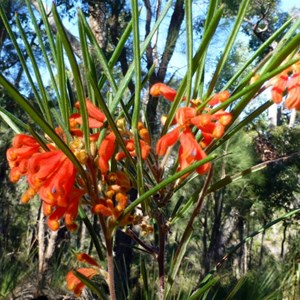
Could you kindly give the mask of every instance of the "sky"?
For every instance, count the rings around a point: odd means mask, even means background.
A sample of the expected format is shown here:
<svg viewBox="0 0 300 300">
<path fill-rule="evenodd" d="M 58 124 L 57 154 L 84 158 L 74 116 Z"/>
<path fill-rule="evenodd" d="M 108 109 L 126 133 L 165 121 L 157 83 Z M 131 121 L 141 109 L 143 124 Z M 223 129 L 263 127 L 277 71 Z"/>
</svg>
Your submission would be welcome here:
<svg viewBox="0 0 300 300">
<path fill-rule="evenodd" d="M 284 10 L 289 11 L 294 7 L 299 8 L 300 10 L 300 1 L 298 0 L 282 0 L 281 3 L 280 7 Z"/>
<path fill-rule="evenodd" d="M 184 75 L 186 72 L 186 56 L 184 52 L 181 50 L 185 47 L 183 47 L 183 43 L 177 43 L 180 44 L 177 48 L 178 51 L 175 52 L 173 57 L 170 63 L 170 69 L 177 70 L 179 71 L 176 73 L 179 77 Z M 280 10 L 285 11 L 286 11 L 292 14 L 296 12 L 297 12 L 297 16 L 300 17 L 300 0 L 282 0 L 280 6 Z M 219 44 L 218 48 L 214 48 L 216 49 L 212 51 L 216 54 L 214 55 L 219 55 L 220 51 L 221 51 L 223 46 Z M 223 35 L 225 39 L 226 37 L 226 33 Z M 240 39 L 244 40 L 243 39 L 240 34 Z M 245 38 L 245 43 L 249 43 L 247 42 Z M 297 7 L 297 10 L 293 9 Z M 228 35 L 229 31 L 229 29 L 227 33 Z M 222 42 L 220 38 L 220 43 Z M 195 11 L 197 10 L 196 8 Z"/>
</svg>

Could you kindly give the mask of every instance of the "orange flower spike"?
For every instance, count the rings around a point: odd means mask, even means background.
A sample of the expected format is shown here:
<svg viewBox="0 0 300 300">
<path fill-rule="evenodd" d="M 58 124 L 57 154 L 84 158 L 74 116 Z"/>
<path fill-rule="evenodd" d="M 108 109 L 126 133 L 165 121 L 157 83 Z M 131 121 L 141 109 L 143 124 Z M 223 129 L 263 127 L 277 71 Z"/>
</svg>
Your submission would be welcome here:
<svg viewBox="0 0 300 300">
<path fill-rule="evenodd" d="M 212 123 L 211 121 L 212 119 L 212 115 L 206 114 L 202 114 L 197 116 L 191 119 L 191 123 L 200 129 L 201 129 L 206 126 Z"/>
<path fill-rule="evenodd" d="M 182 107 L 177 110 L 176 115 L 175 117 L 178 124 L 182 126 L 185 126 L 189 124 L 191 119 L 196 116 L 196 111 L 194 108 L 190 107 Z"/>
<path fill-rule="evenodd" d="M 106 206 L 102 204 L 97 204 L 93 206 L 92 211 L 95 214 L 102 214 L 104 216 L 108 217 L 113 215 L 113 213 L 111 209 Z"/>
<path fill-rule="evenodd" d="M 67 208 L 57 207 L 55 211 L 48 217 L 47 222 L 48 227 L 53 231 L 57 231 L 60 227 L 59 220 L 64 216 L 66 209 Z"/>
<path fill-rule="evenodd" d="M 79 261 L 87 263 L 93 266 L 100 267 L 98 263 L 91 257 L 88 254 L 84 253 L 78 253 L 76 256 L 77 260 L 79 260 Z"/>
<path fill-rule="evenodd" d="M 107 181 L 109 185 L 109 189 L 108 191 L 110 195 L 113 192 L 127 191 L 131 189 L 132 185 L 130 180 L 127 174 L 121 171 L 118 171 L 114 173 L 110 173 L 107 177 Z M 111 196 L 112 197 L 114 194 Z"/>
<path fill-rule="evenodd" d="M 139 130 L 139 136 L 148 144 L 152 143 L 150 141 L 150 137 L 148 129 L 144 128 L 143 128 Z"/>
<path fill-rule="evenodd" d="M 131 152 L 134 152 L 135 150 L 134 145 L 134 141 L 135 140 L 131 139 L 127 141 L 126 144 L 126 148 L 130 153 L 130 154 L 134 154 L 134 155 L 136 154 Z"/>
<path fill-rule="evenodd" d="M 22 175 L 26 173 L 27 171 L 27 162 L 32 155 L 36 153 L 39 153 L 40 147 L 40 146 L 36 140 L 32 137 L 24 134 L 17 134 L 13 139 L 12 143 L 12 147 L 8 149 L 6 153 L 6 157 L 10 167 L 12 168 L 17 167 Z M 22 164 L 22 169 L 19 168 L 20 164 Z"/>
<path fill-rule="evenodd" d="M 89 117 L 90 117 L 95 120 L 96 120 L 103 125 L 103 123 L 106 119 L 106 118 L 103 112 L 97 107 L 88 99 L 86 99 L 86 106 Z M 79 102 L 76 102 L 75 105 L 75 106 L 79 111 L 80 107 Z"/>
<path fill-rule="evenodd" d="M 199 161 L 205 158 L 206 156 L 205 152 L 202 149 L 195 139 L 193 135 L 189 129 L 188 129 L 181 135 L 180 139 L 181 149 L 179 157 L 180 167 L 181 170 L 190 165 L 195 161 Z M 207 172 L 211 166 L 210 163 L 205 163 L 205 164 L 196 169 L 196 170 L 199 174 L 203 174 Z"/>
<path fill-rule="evenodd" d="M 288 96 L 285 102 L 285 107 L 286 105 L 287 109 L 291 109 L 295 108 L 296 110 L 300 111 L 300 70 L 296 70 L 296 72 L 291 76 L 290 81 L 288 85 Z"/>
<path fill-rule="evenodd" d="M 283 94 L 287 87 L 288 78 L 288 74 L 287 71 L 284 71 L 276 77 L 275 82 L 272 88 L 271 94 L 272 96 L 272 100 L 277 104 L 279 104 L 282 100 Z"/>
<path fill-rule="evenodd" d="M 202 137 L 203 137 L 200 143 L 200 145 L 204 148 L 208 146 L 212 141 L 214 137 L 213 137 L 211 133 L 202 132 Z"/>
<path fill-rule="evenodd" d="M 29 188 L 22 196 L 20 201 L 22 204 L 26 204 L 27 203 L 36 195 L 36 191 L 33 188 L 29 187 Z"/>
<path fill-rule="evenodd" d="M 62 163 L 63 152 L 59 151 L 50 151 L 52 152 L 47 152 L 41 153 L 38 155 L 33 156 L 30 160 L 28 165 L 28 169 L 29 177 L 28 175 L 29 184 L 33 187 L 35 187 L 37 183 L 38 185 L 57 170 L 59 169 Z"/>
<path fill-rule="evenodd" d="M 197 142 L 194 136 L 190 130 L 191 129 L 186 129 L 182 134 L 180 137 L 180 142 L 182 149 L 183 150 L 181 154 L 182 158 L 186 160 L 188 163 L 192 163 L 195 159 L 198 159 L 198 153 L 201 148 L 199 144 Z"/>
<path fill-rule="evenodd" d="M 76 219 L 78 214 L 79 201 L 82 196 L 83 196 L 84 192 L 83 190 L 78 189 L 74 189 L 71 193 L 71 195 L 68 200 L 69 204 L 66 210 L 65 215 L 65 222 L 66 226 L 69 231 L 74 231 L 77 229 L 77 225 L 75 222 Z"/>
<path fill-rule="evenodd" d="M 200 175 L 202 175 L 208 172 L 211 167 L 211 163 L 206 163 L 204 164 L 198 168 L 197 167 L 196 172 Z M 202 159 L 206 158 L 206 155 L 204 151 L 202 149 Z"/>
<path fill-rule="evenodd" d="M 109 168 L 109 161 L 112 157 L 115 149 L 115 140 L 116 138 L 113 132 L 110 132 L 102 141 L 98 151 L 99 157 L 98 163 L 100 171 L 104 175 L 108 172 Z"/>
<path fill-rule="evenodd" d="M 54 207 L 51 205 L 45 202 L 44 201 L 42 207 L 44 215 L 46 216 L 50 216 L 52 214 L 53 210 Z"/>
<path fill-rule="evenodd" d="M 160 138 L 157 143 L 156 148 L 156 153 L 161 156 L 165 154 L 168 148 L 173 145 L 177 142 L 180 136 L 180 129 L 177 127 Z"/>
<path fill-rule="evenodd" d="M 13 147 L 18 148 L 25 146 L 34 147 L 40 147 L 37 141 L 31 136 L 24 134 L 18 134 L 13 138 L 12 145 Z"/>
<path fill-rule="evenodd" d="M 173 89 L 166 85 L 162 83 L 155 83 L 150 89 L 150 95 L 154 96 L 155 97 L 161 96 L 170 101 L 174 101 L 175 98 L 177 93 L 176 90 Z"/>
<path fill-rule="evenodd" d="M 226 126 L 230 124 L 232 120 L 232 115 L 230 113 L 223 111 L 219 111 L 217 112 L 212 116 L 220 121 L 218 122 L 224 126 Z"/>
<path fill-rule="evenodd" d="M 124 159 L 126 156 L 124 152 L 122 151 L 118 152 L 115 156 L 115 160 L 117 161 L 120 161 Z"/>
<path fill-rule="evenodd" d="M 67 157 L 62 154 L 62 162 L 57 164 L 54 172 L 49 174 L 46 179 L 42 184 L 38 192 L 42 200 L 52 205 L 57 205 L 61 207 L 68 207 L 68 198 L 74 186 L 76 173 L 77 171 L 72 163 Z"/>
<path fill-rule="evenodd" d="M 128 197 L 124 194 L 119 192 L 119 193 L 116 194 L 115 199 L 118 203 L 119 204 L 115 207 L 119 210 L 117 211 L 122 211 L 124 210 L 126 206 L 128 201 Z"/>
<path fill-rule="evenodd" d="M 80 279 L 76 277 L 72 271 L 70 271 L 66 276 L 67 285 L 67 289 L 73 291 L 75 295 L 79 297 L 81 295 L 82 291 L 85 286 L 80 280 Z M 96 275 L 100 273 L 99 272 L 97 269 L 91 268 L 80 268 L 76 270 L 76 271 L 80 273 L 89 279 L 90 279 Z"/>
<path fill-rule="evenodd" d="M 143 160 L 146 160 L 150 152 L 151 147 L 149 147 L 151 146 L 144 141 L 145 140 L 140 140 L 141 154 Z"/>
<path fill-rule="evenodd" d="M 10 181 L 13 183 L 14 183 L 18 182 L 23 174 L 22 175 L 18 167 L 14 167 L 10 170 L 9 177 Z"/>
<path fill-rule="evenodd" d="M 221 138 L 223 136 L 225 129 L 223 125 L 221 124 L 217 124 L 212 133 L 212 136 L 215 138 Z"/>
<path fill-rule="evenodd" d="M 212 106 L 213 106 L 220 103 L 224 102 L 229 99 L 230 95 L 229 91 L 225 90 L 226 91 L 223 91 L 214 95 L 210 101 L 207 103 Z"/>
<path fill-rule="evenodd" d="M 94 119 L 98 120 L 98 121 L 103 123 L 106 119 L 106 118 L 103 112 L 90 101 L 91 100 L 86 99 L 86 105 L 88 113 L 89 116 Z"/>
</svg>

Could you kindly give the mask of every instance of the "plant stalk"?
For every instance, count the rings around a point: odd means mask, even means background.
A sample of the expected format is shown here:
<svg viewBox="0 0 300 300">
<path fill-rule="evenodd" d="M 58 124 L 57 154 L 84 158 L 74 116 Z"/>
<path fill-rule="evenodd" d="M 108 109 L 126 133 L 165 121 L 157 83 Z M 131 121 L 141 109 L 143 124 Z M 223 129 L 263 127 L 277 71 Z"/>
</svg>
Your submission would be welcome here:
<svg viewBox="0 0 300 300">
<path fill-rule="evenodd" d="M 158 296 L 159 300 L 163 300 L 164 299 L 165 287 L 165 269 L 164 262 L 165 250 L 166 230 L 166 226 L 164 222 L 162 214 L 159 211 L 159 213 L 156 219 L 157 219 L 159 234 L 159 252 L 157 258 L 159 273 L 159 287 Z"/>
<path fill-rule="evenodd" d="M 110 300 L 116 300 L 116 294 L 114 276 L 114 264 L 113 255 L 112 240 L 110 237 L 106 237 L 106 251 L 107 261 L 108 275 L 109 273 L 108 279 L 108 283 L 110 296 Z"/>
</svg>

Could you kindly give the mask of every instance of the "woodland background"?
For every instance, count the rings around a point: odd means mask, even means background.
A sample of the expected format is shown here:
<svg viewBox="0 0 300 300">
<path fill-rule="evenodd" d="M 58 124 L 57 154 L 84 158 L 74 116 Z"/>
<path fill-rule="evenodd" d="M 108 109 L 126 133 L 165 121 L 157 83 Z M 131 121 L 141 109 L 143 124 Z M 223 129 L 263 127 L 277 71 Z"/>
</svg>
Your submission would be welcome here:
<svg viewBox="0 0 300 300">
<path fill-rule="evenodd" d="M 199 281 L 237 244 L 252 233 L 291 210 L 299 207 L 300 201 L 299 161 L 300 125 L 295 111 L 286 111 L 283 107 L 274 105 L 223 147 L 226 159 L 218 160 L 215 168 L 224 177 L 228 174 L 234 174 L 251 166 L 261 164 L 262 170 L 229 185 L 211 194 L 196 224 L 197 228 L 185 262 L 186 271 L 181 274 L 180 284 L 188 286 L 189 281 Z M 40 206 L 36 200 L 29 205 L 21 206 L 18 201 L 26 185 L 12 185 L 8 179 L 8 167 L 5 157 L 6 150 L 10 145 L 13 133 L 1 119 L 4 115 L 0 112 L 0 254 L 0 298 L 7 299 L 13 295 L 14 299 L 25 299 L 26 292 L 30 296 L 38 289 L 43 289 L 50 299 L 62 299 L 66 294 L 64 278 L 72 263 L 73 249 L 91 251 L 93 246 L 86 236 L 85 226 L 80 226 L 78 236 L 71 236 L 64 227 L 57 232 L 49 232 L 39 217 Z M 300 299 L 300 260 L 299 215 L 296 214 L 251 238 L 230 257 L 219 272 L 221 279 L 217 286 L 217 299 L 224 299 L 239 286 L 239 292 L 235 294 L 236 299 L 260 299 L 281 289 L 285 290 L 286 299 Z M 75 0 L 55 2 L 64 21 L 78 61 L 82 58 L 76 32 L 76 8 L 80 6 L 86 15 L 93 31 L 107 58 L 111 57 L 122 33 L 131 17 L 128 1 L 79 1 Z M 293 14 L 299 16 L 300 7 L 282 11 L 279 0 L 251 0 L 251 6 L 243 23 L 241 34 L 217 84 L 220 90 L 236 71 L 244 60 Z M 149 80 L 149 86 L 157 82 L 164 82 L 176 89 L 180 80 L 180 70 L 186 68 L 177 64 L 184 50 L 184 0 L 176 0 L 165 23 L 142 59 L 145 70 L 149 70 L 154 62 L 156 67 Z M 0 20 L 0 70 L 29 100 L 32 92 L 27 89 L 24 72 L 14 48 Z M 14 25 L 16 12 L 24 28 L 32 49 L 41 69 L 45 68 L 36 34 L 32 26 L 24 1 L 15 1 L 2 0 L 1 3 L 16 35 L 20 34 Z M 222 33 L 232 26 L 232 19 L 238 8 L 239 1 L 224 1 L 226 13 L 212 47 L 208 53 L 212 66 L 215 66 L 223 42 Z M 149 101 L 149 95 L 145 93 L 145 108 L 151 131 L 154 135 L 159 131 L 161 114 L 168 111 L 168 102 Z M 140 0 L 143 31 L 146 37 L 165 0 Z M 139 300 L 138 284 L 140 275 L 137 266 L 141 257 L 133 257 L 129 247 L 121 250 L 118 259 L 133 262 L 123 275 L 130 276 L 132 292 Z M 207 1 L 193 1 L 195 39 L 201 39 Z M 0 86 L 0 102 L 2 107 L 27 122 L 26 117 Z M 119 77 L 126 73 L 132 57 L 132 49 L 129 41 L 119 57 Z M 194 189 L 189 185 L 179 197 L 189 197 Z M 52 84 L 45 74 L 45 82 L 51 95 Z M 130 82 L 128 93 L 134 94 L 134 83 Z M 260 100 L 256 100 L 246 113 L 256 108 Z M 55 33 L 56 28 L 49 13 L 49 21 Z M 93 299 L 86 291 L 82 298 Z M 31 0 L 31 4 L 37 11 L 36 1 Z M 271 98 L 267 92 L 260 97 Z M 37 237 L 37 232 L 44 232 L 43 236 Z M 24 50 L 24 60 L 28 59 Z M 151 277 L 151 264 L 148 269 Z M 171 237 L 176 241 L 176 234 Z"/>
</svg>

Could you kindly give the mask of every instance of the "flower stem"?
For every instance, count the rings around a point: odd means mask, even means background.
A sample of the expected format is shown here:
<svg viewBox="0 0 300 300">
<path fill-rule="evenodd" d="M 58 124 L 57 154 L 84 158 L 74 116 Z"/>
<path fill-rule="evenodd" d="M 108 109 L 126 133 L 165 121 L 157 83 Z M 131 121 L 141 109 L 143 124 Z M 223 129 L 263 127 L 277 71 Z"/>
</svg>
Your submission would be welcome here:
<svg viewBox="0 0 300 300">
<path fill-rule="evenodd" d="M 110 296 L 110 300 L 116 300 L 116 294 L 114 276 L 114 266 L 112 246 L 112 240 L 111 238 L 107 238 L 106 241 L 106 247 L 107 263 L 109 278 L 108 276 L 108 281 Z"/>
<path fill-rule="evenodd" d="M 163 217 L 161 213 L 157 216 L 158 229 L 159 231 L 159 252 L 157 258 L 158 265 L 159 271 L 159 289 L 158 294 L 159 300 L 163 300 L 164 299 L 165 287 L 165 269 L 164 265 L 165 247 L 166 234 L 167 230 Z"/>
</svg>

